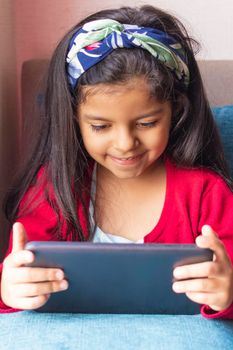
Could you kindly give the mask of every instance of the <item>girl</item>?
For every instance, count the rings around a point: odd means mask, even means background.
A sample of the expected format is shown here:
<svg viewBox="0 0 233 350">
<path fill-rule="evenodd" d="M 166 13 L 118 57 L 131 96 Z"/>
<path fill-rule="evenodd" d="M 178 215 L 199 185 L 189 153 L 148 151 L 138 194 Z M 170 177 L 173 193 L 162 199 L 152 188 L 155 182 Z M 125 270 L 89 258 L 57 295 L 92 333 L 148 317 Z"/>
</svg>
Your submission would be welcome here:
<svg viewBox="0 0 233 350">
<path fill-rule="evenodd" d="M 233 318 L 233 219 L 232 212 L 233 204 L 232 185 L 217 132 L 205 94 L 192 47 L 193 42 L 188 36 L 182 24 L 170 15 L 150 6 L 144 6 L 138 9 L 127 7 L 115 10 L 102 11 L 87 18 L 72 29 L 62 40 L 55 51 L 49 68 L 41 130 L 26 166 L 8 197 L 5 214 L 13 225 L 7 256 L 4 261 L 1 281 L 2 313 L 20 309 L 35 309 L 46 303 L 50 294 L 69 287 L 62 270 L 27 267 L 23 265 L 33 261 L 33 253 L 23 250 L 26 240 L 54 240 L 108 242 L 181 243 L 195 243 L 200 247 L 213 249 L 214 261 L 175 268 L 173 290 L 178 293 L 185 293 L 192 301 L 202 304 L 201 313 L 208 318 Z"/>
</svg>

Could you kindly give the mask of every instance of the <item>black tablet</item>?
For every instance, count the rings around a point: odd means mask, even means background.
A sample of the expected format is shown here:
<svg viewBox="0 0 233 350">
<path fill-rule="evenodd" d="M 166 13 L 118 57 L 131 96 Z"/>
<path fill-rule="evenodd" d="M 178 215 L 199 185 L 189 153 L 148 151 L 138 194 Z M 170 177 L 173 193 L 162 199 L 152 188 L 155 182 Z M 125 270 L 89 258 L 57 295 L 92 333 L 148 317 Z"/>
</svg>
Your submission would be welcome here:
<svg viewBox="0 0 233 350">
<path fill-rule="evenodd" d="M 53 293 L 46 304 L 37 310 L 41 312 L 66 312 L 89 313 L 107 313 L 148 314 L 195 314 L 200 312 L 200 305 L 189 300 L 185 294 L 177 294 L 172 290 L 173 270 L 175 266 L 201 262 L 212 260 L 212 250 L 198 248 L 195 244 L 108 244 L 85 242 L 32 242 L 27 243 L 26 248 L 35 254 L 35 260 L 31 266 L 46 267 L 57 267 L 62 268 L 69 283 L 69 288 L 65 291 Z"/>
</svg>

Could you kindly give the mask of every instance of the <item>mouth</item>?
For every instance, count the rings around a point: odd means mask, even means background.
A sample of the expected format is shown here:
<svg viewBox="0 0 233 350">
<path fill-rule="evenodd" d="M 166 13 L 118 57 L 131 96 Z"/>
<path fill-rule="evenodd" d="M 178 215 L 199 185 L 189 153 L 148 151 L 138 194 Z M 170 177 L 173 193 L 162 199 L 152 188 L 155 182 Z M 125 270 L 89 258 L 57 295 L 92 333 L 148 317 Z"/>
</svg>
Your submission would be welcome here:
<svg viewBox="0 0 233 350">
<path fill-rule="evenodd" d="M 120 157 L 110 156 L 111 159 L 115 162 L 121 165 L 133 165 L 135 164 L 143 157 L 144 153 L 138 155 L 127 157 Z"/>
<path fill-rule="evenodd" d="M 138 156 L 124 157 L 115 157 L 113 156 L 111 157 L 117 159 L 122 160 L 128 160 L 133 159 L 139 156 L 137 155 Z"/>
</svg>

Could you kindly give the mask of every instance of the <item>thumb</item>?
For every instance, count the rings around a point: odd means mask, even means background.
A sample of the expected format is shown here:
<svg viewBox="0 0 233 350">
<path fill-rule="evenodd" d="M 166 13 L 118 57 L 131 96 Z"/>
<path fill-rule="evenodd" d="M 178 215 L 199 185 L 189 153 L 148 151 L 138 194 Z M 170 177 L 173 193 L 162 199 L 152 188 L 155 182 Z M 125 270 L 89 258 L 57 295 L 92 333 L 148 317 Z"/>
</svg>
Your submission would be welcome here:
<svg viewBox="0 0 233 350">
<path fill-rule="evenodd" d="M 216 234 L 210 225 L 206 225 L 202 226 L 202 234 L 203 236 L 207 236 L 216 235 Z"/>
<path fill-rule="evenodd" d="M 17 222 L 13 225 L 13 239 L 12 248 L 12 252 L 16 252 L 24 249 L 25 245 L 27 241 L 27 236 L 26 231 L 24 227 L 21 223 Z"/>
<path fill-rule="evenodd" d="M 201 248 L 208 248 L 212 250 L 214 254 L 213 259 L 213 261 L 217 261 L 216 260 L 225 262 L 229 259 L 224 245 L 219 238 L 217 234 L 212 228 L 212 227 L 208 225 L 204 225 L 202 228 L 202 235 L 198 236 L 196 240 L 197 245 Z"/>
</svg>

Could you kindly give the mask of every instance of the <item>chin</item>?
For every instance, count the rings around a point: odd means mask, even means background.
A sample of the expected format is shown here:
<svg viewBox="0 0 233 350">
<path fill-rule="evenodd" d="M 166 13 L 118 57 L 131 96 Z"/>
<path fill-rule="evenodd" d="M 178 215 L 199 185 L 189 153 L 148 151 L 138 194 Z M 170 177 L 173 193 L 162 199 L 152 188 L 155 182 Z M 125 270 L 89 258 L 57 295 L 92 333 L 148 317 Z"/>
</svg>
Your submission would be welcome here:
<svg viewBox="0 0 233 350">
<path fill-rule="evenodd" d="M 110 170 L 112 174 L 116 177 L 120 179 L 133 179 L 140 176 L 141 174 L 142 176 L 143 171 L 112 171 Z"/>
</svg>

